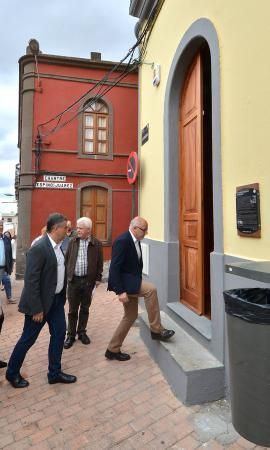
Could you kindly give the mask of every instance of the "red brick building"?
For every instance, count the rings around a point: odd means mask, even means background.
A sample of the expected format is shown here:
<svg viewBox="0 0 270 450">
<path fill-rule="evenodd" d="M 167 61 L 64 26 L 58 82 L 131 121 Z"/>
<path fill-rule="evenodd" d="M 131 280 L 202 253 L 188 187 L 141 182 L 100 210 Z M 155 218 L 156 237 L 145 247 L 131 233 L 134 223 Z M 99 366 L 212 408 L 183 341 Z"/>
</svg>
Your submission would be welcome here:
<svg viewBox="0 0 270 450">
<path fill-rule="evenodd" d="M 28 47 L 27 54 L 19 59 L 19 123 L 20 179 L 18 189 L 18 238 L 17 277 L 23 276 L 24 268 L 25 252 L 34 238 L 38 235 L 49 214 L 56 211 L 65 214 L 72 222 L 75 227 L 77 217 L 88 216 L 93 220 L 93 233 L 103 242 L 105 258 L 110 259 L 112 240 L 126 228 L 137 207 L 137 195 L 132 194 L 132 187 L 128 184 L 126 176 L 127 157 L 131 151 L 137 151 L 137 106 L 138 86 L 137 71 L 132 69 L 127 65 L 121 64 L 114 70 L 116 63 L 101 60 L 100 53 L 91 53 L 91 59 L 87 59 L 47 55 Z"/>
</svg>

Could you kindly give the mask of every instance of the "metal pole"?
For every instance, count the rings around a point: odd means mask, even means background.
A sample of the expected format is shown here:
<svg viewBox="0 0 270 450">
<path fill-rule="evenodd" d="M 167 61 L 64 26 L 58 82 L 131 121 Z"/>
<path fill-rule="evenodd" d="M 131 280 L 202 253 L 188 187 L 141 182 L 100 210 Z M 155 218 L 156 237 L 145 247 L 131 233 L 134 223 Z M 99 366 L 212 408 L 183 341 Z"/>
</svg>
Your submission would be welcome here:
<svg viewBox="0 0 270 450">
<path fill-rule="evenodd" d="M 135 216 L 135 183 L 133 183 L 132 186 L 132 218 L 136 217 Z"/>
</svg>

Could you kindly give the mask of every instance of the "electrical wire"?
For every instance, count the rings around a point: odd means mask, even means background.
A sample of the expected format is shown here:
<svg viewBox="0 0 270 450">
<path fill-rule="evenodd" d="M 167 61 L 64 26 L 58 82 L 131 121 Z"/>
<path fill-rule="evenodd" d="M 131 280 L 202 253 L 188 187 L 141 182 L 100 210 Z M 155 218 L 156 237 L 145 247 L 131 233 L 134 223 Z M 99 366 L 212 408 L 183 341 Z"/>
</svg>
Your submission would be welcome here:
<svg viewBox="0 0 270 450">
<path fill-rule="evenodd" d="M 103 87 L 103 91 L 98 93 L 93 97 L 84 105 L 75 112 L 72 117 L 66 120 L 62 123 L 60 125 L 60 120 L 62 116 L 58 118 L 58 121 L 55 127 L 46 133 L 41 133 L 41 136 L 44 138 L 58 131 L 64 127 L 75 119 L 83 112 L 92 105 L 102 99 L 102 97 L 106 94 L 112 89 L 127 76 L 133 71 L 137 69 L 138 65 L 137 63 L 134 63 L 130 68 L 128 71 L 126 71 L 117 78 L 112 84 L 113 85 Z"/>
<path fill-rule="evenodd" d="M 80 114 L 94 103 L 102 99 L 103 96 L 123 80 L 130 73 L 138 68 L 143 63 L 146 53 L 147 44 L 156 18 L 161 8 L 163 1 L 159 9 L 157 6 L 151 11 L 151 13 L 135 43 L 129 50 L 125 56 L 109 71 L 105 74 L 103 78 L 96 83 L 82 95 L 70 105 L 62 111 L 46 121 L 37 125 L 36 154 L 36 172 L 40 172 L 40 158 L 42 139 L 60 130 L 74 120 Z M 74 113 L 74 106 L 78 106 L 78 109 L 72 116 L 61 123 L 62 120 L 65 114 L 69 112 Z M 88 96 L 91 92 L 95 92 L 92 98 L 82 105 L 83 99 Z M 56 121 L 58 122 L 50 129 L 46 130 L 44 129 L 48 128 L 48 125 Z M 137 48 L 139 51 L 139 56 L 137 59 L 133 56 Z M 119 72 L 119 67 L 123 69 L 120 74 L 113 78 L 111 77 Z M 124 62 L 128 59 L 128 62 L 123 66 Z"/>
<path fill-rule="evenodd" d="M 38 129 L 42 126 L 44 126 L 58 118 L 61 120 L 62 115 L 70 110 L 84 98 L 92 91 L 101 85 L 101 86 L 108 82 L 110 77 L 123 63 L 130 55 L 129 63 L 126 65 L 128 66 L 138 45 L 138 41 L 140 42 L 141 40 L 140 38 L 133 46 L 128 52 L 122 60 L 115 65 L 110 71 L 106 73 L 102 79 L 100 80 L 93 86 L 89 89 L 81 96 L 74 102 L 61 112 L 56 115 L 50 119 L 38 125 Z M 126 67 L 124 67 L 124 70 L 126 70 Z"/>
</svg>

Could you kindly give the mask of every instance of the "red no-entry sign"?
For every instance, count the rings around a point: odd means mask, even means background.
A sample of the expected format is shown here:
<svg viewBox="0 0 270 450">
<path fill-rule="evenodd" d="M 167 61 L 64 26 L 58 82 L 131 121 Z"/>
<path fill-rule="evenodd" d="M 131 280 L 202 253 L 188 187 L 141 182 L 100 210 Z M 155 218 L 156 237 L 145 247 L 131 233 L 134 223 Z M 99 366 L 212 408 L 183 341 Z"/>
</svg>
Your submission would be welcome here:
<svg viewBox="0 0 270 450">
<path fill-rule="evenodd" d="M 139 167 L 139 163 L 138 156 L 136 152 L 131 152 L 128 159 L 127 166 L 127 179 L 129 184 L 131 184 L 135 183 L 138 172 Z"/>
</svg>

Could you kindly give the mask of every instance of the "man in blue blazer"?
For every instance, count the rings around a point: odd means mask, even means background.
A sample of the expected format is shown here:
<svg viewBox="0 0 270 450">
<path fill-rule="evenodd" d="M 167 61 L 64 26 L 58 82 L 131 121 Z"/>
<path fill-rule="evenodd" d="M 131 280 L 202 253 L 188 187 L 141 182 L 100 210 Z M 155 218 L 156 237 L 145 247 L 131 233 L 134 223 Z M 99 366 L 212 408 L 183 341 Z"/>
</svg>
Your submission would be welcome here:
<svg viewBox="0 0 270 450">
<path fill-rule="evenodd" d="M 19 304 L 19 311 L 25 314 L 25 320 L 22 334 L 14 349 L 9 361 L 6 373 L 6 378 L 14 388 L 23 388 L 28 386 L 29 382 L 21 376 L 20 370 L 28 350 L 32 347 L 45 323 L 47 322 L 49 327 L 50 335 L 49 352 L 48 381 L 50 384 L 59 383 L 73 383 L 77 380 L 75 376 L 66 374 L 61 371 L 61 360 L 66 329 L 64 307 L 66 296 L 66 281 L 64 256 L 60 247 L 62 241 L 66 235 L 67 223 L 66 217 L 58 213 L 54 213 L 49 216 L 47 223 L 47 234 L 35 243 L 27 253 L 24 285 Z"/>
<path fill-rule="evenodd" d="M 148 316 L 152 339 L 167 341 L 176 333 L 172 330 L 167 330 L 161 325 L 160 312 L 156 288 L 153 284 L 142 279 L 142 273 L 143 263 L 140 242 L 145 236 L 148 230 L 148 225 L 146 220 L 141 217 L 135 217 L 130 224 L 129 231 L 123 234 L 116 239 L 113 245 L 112 252 L 112 256 L 109 273 L 108 290 L 114 291 L 117 295 L 124 308 L 124 315 L 111 340 L 104 356 L 109 359 L 115 359 L 121 361 L 125 361 L 130 359 L 130 355 L 121 352 L 121 346 L 127 334 L 138 315 L 138 297 L 144 297 L 146 309 Z"/>
</svg>

